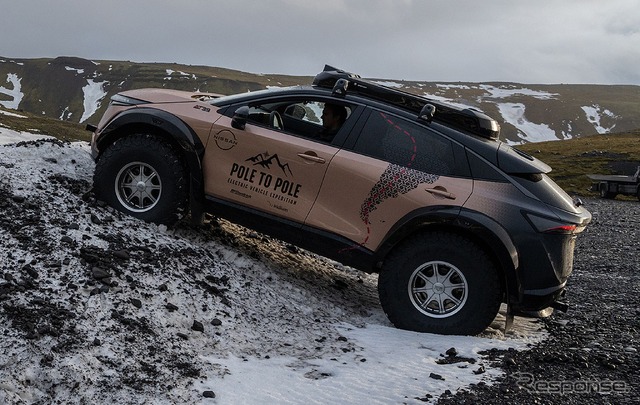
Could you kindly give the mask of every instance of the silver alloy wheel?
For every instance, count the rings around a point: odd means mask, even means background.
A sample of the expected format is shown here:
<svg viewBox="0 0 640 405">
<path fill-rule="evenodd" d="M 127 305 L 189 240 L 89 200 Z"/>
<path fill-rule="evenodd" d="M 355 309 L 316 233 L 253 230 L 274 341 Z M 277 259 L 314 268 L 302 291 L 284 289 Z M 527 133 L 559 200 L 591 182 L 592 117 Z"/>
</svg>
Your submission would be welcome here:
<svg viewBox="0 0 640 405">
<path fill-rule="evenodd" d="M 133 212 L 146 212 L 153 208 L 159 201 L 162 191 L 162 182 L 156 170 L 151 166 L 142 162 L 132 162 L 123 167 L 118 173 L 115 180 L 115 191 L 118 201 L 127 209 Z"/>
<path fill-rule="evenodd" d="M 445 318 L 453 315 L 463 308 L 466 302 L 468 295 L 468 284 L 462 272 L 456 267 L 450 263 L 439 261 L 433 261 L 422 264 L 414 271 L 409 279 L 408 290 L 411 301 L 416 309 L 430 317 L 437 318 Z"/>
</svg>

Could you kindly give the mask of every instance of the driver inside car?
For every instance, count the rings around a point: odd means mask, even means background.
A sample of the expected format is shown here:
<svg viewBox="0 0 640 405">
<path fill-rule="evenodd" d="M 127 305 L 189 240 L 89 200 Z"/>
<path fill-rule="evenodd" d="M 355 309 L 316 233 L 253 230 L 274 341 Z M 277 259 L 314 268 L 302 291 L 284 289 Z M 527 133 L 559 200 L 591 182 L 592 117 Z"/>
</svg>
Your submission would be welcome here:
<svg viewBox="0 0 640 405">
<path fill-rule="evenodd" d="M 323 127 L 317 136 L 322 141 L 330 143 L 346 120 L 348 113 L 346 108 L 340 105 L 325 103 L 321 117 Z"/>
</svg>

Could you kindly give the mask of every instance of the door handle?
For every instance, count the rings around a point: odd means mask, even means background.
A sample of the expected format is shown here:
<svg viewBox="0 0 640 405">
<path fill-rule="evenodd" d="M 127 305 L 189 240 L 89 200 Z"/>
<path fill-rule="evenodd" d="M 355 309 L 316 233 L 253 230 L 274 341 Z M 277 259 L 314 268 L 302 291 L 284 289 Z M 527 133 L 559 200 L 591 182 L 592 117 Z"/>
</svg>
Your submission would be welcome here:
<svg viewBox="0 0 640 405">
<path fill-rule="evenodd" d="M 319 163 L 323 164 L 327 161 L 323 158 L 318 156 L 313 152 L 308 152 L 304 153 L 298 153 L 298 156 L 308 161 L 310 161 L 315 163 Z"/>
<path fill-rule="evenodd" d="M 457 197 L 453 194 L 447 191 L 444 187 L 438 186 L 437 186 L 433 188 L 427 188 L 424 190 L 436 196 L 443 197 L 443 198 L 455 200 L 456 198 Z"/>
</svg>

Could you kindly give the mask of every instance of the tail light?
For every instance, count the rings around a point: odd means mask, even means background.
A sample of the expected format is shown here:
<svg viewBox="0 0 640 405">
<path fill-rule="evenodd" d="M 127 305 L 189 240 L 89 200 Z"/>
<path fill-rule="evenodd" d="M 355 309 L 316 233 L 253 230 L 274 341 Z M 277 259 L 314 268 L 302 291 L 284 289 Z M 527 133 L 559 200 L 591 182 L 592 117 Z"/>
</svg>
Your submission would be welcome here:
<svg viewBox="0 0 640 405">
<path fill-rule="evenodd" d="M 523 213 L 529 222 L 538 232 L 552 234 L 571 234 L 575 233 L 578 228 L 576 224 L 566 223 L 561 222 L 555 219 L 540 216 L 529 213 Z"/>
<path fill-rule="evenodd" d="M 566 234 L 570 234 L 574 233 L 577 227 L 576 225 L 560 225 L 542 231 L 542 232 L 547 233 L 555 233 Z"/>
</svg>

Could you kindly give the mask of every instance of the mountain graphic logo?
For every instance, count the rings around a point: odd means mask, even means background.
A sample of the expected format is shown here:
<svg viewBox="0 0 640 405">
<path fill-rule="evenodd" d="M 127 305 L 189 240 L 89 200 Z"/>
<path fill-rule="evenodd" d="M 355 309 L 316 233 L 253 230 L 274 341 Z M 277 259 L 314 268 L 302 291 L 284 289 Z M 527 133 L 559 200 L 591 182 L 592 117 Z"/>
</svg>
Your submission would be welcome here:
<svg viewBox="0 0 640 405">
<path fill-rule="evenodd" d="M 274 161 L 287 177 L 290 175 L 293 177 L 293 174 L 288 164 L 289 163 L 282 163 L 279 158 L 277 154 L 271 155 L 267 152 L 265 152 L 249 158 L 245 160 L 252 162 L 254 166 L 258 165 L 269 170 Z"/>
</svg>

